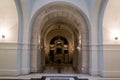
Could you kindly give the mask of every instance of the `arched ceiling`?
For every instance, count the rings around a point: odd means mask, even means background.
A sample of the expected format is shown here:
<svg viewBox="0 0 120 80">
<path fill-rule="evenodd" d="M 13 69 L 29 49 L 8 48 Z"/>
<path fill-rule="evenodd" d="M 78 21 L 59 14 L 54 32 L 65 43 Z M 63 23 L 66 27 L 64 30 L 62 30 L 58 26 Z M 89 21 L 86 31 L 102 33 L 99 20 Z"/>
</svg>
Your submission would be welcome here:
<svg viewBox="0 0 120 80">
<path fill-rule="evenodd" d="M 78 43 L 79 39 L 79 35 L 80 37 L 82 34 L 83 39 L 87 39 L 83 41 L 86 42 L 86 40 L 88 40 L 86 36 L 88 33 L 88 25 L 86 24 L 87 18 L 85 22 L 85 20 L 86 16 L 85 18 L 83 14 L 82 16 L 82 13 L 78 8 L 71 4 L 63 2 L 53 2 L 55 3 L 50 3 L 46 5 L 42 8 L 39 9 L 33 19 L 33 23 L 31 22 L 32 23 L 31 28 L 32 26 L 32 32 L 33 30 L 32 34 L 34 34 L 34 36 L 38 34 L 38 32 L 43 42 L 41 43 L 44 43 L 46 45 L 49 39 L 47 39 L 48 35 L 50 31 L 55 30 L 54 25 L 59 25 L 57 24 L 63 25 L 67 25 L 63 27 L 62 28 L 64 32 L 63 32 L 64 34 L 62 35 L 67 35 L 67 32 L 71 34 L 68 35 L 71 35 L 69 39 L 71 42 L 70 46 L 71 45 L 75 42 Z M 54 37 L 56 36 L 52 35 L 54 36 L 50 35 L 50 36 Z M 34 39 L 33 41 L 35 41 Z"/>
<path fill-rule="evenodd" d="M 98 0 L 100 1 L 92 0 L 33 0 L 35 1 L 31 0 L 15 0 L 17 1 L 22 5 L 17 5 L 17 7 L 19 6 L 21 7 L 21 11 L 23 14 L 23 20 L 21 21 L 25 21 L 23 23 L 24 26 L 29 26 L 29 25 L 31 26 L 33 22 L 36 18 L 35 17 L 38 12 L 39 15 L 40 9 L 41 9 L 45 6 L 52 3 L 63 2 L 64 2 L 64 4 L 59 4 L 64 6 L 65 2 L 66 3 L 71 4 L 71 10 L 72 8 L 73 12 L 70 13 L 72 13 L 75 11 L 73 10 L 77 8 L 80 12 L 82 15 L 82 16 L 87 18 L 89 22 L 85 22 L 89 24 L 90 26 L 91 24 L 88 23 L 90 23 L 93 21 L 93 23 L 92 23 L 94 27 L 94 21 L 98 21 L 96 20 L 99 15 L 100 7 L 102 6 L 101 4 L 105 1 L 107 0 Z M 49 10 L 47 8 L 46 9 L 44 9 L 42 17 L 38 19 L 39 22 L 39 19 L 43 18 L 43 17 L 48 15 L 49 16 L 55 16 L 51 14 L 54 14 L 52 13 L 50 14 L 49 12 L 48 14 L 46 13 L 47 11 L 52 10 L 49 8 Z M 27 32 L 30 32 L 31 33 L 29 29 Z M 76 6 L 76 8 L 73 7 Z M 76 16 L 75 13 L 74 16 Z M 37 17 L 39 17 L 38 14 Z M 86 30 L 85 34 L 87 32 Z M 62 15 L 64 16 L 63 13 Z M 67 15 L 69 14 L 64 14 Z M 71 20 L 73 19 L 72 17 Z M 36 25 L 38 26 L 37 23 Z M 47 10 L 46 12 L 46 10 L 47 9 Z M 29 24 L 26 24 L 27 23 Z M 29 36 L 29 33 L 28 34 Z"/>
<path fill-rule="evenodd" d="M 63 28 L 66 27 L 70 27 L 67 25 L 62 24 L 58 24 L 50 26 L 55 28 L 53 29 L 52 30 L 48 32 L 49 33 L 45 35 L 45 40 L 46 44 L 49 44 L 52 38 L 53 38 L 57 36 L 61 36 L 66 38 L 70 44 L 74 43 L 73 40 L 74 42 L 73 38 L 74 39 L 72 31 L 68 31 L 70 30 Z"/>
<path fill-rule="evenodd" d="M 86 13 L 87 16 L 88 14 L 88 9 L 87 0 L 35 0 L 34 5 L 33 3 L 33 8 L 31 16 L 33 16 L 36 11 L 41 8 L 45 5 L 50 4 L 48 3 L 59 2 L 60 1 L 69 3 L 75 5 L 82 10 L 84 10 L 82 11 Z M 62 5 L 62 4 L 61 3 L 61 5 Z"/>
<path fill-rule="evenodd" d="M 28 14 L 31 19 L 36 12 L 37 11 L 45 5 L 47 5 L 47 4 L 59 1 L 67 2 L 71 4 L 75 5 L 79 8 L 85 13 L 88 18 L 90 18 L 90 17 L 94 12 L 95 14 L 95 10 L 99 10 L 100 4 L 104 2 L 102 1 L 107 1 L 105 0 L 96 0 L 98 1 L 94 0 L 20 0 L 23 7 L 23 11 L 25 7 L 26 9 L 26 11 L 23 12 L 26 12 L 27 11 Z M 24 6 L 25 5 L 27 6 Z"/>
<path fill-rule="evenodd" d="M 39 15 L 39 10 L 46 5 L 53 3 L 62 2 L 71 4 L 72 8 L 71 6 L 71 9 L 74 8 L 73 10 L 75 9 L 74 6 L 75 5 L 78 10 L 81 10 L 82 17 L 84 13 L 85 15 L 88 19 L 89 21 L 90 18 L 93 19 L 97 17 L 99 16 L 98 13 L 101 5 L 100 5 L 104 0 L 97 1 L 95 0 L 90 0 L 92 1 L 86 0 L 33 0 L 35 1 L 29 0 L 21 0 L 20 2 L 24 5 L 20 5 L 24 7 L 22 7 L 23 11 L 23 15 L 24 14 L 27 16 L 29 16 L 29 19 L 27 20 L 32 21 L 34 21 L 34 19 L 33 19 L 37 12 Z M 48 9 L 46 8 L 43 13 L 47 12 Z M 50 16 L 54 16 L 49 13 L 48 14 L 44 14 L 44 16 L 49 14 Z M 62 6 L 64 6 L 64 4 L 59 4 Z M 49 10 L 51 10 L 50 7 Z M 75 11 L 71 12 L 73 13 Z M 62 7 L 61 9 L 63 9 Z M 26 14 L 27 11 L 27 15 Z M 93 21 L 95 20 L 91 20 Z M 29 12 L 29 15 L 28 14 Z"/>
<path fill-rule="evenodd" d="M 21 7 L 21 13 L 24 13 L 19 15 L 21 16 L 22 15 L 23 15 L 23 19 L 24 23 L 23 23 L 25 26 L 26 22 L 32 21 L 31 20 L 31 19 L 34 15 L 36 12 L 37 11 L 41 8 L 47 4 L 58 1 L 68 2 L 69 3 L 75 5 L 80 9 L 81 9 L 82 12 L 86 14 L 87 18 L 90 18 L 90 14 L 92 14 L 91 12 L 95 13 L 94 12 L 94 9 L 98 10 L 96 9 L 100 7 L 96 7 L 96 4 L 101 4 L 102 1 L 105 1 L 103 0 L 98 1 L 94 0 L 15 0 L 16 1 L 17 1 L 22 5 L 16 5 L 16 6 L 15 8 L 15 3 L 14 0 L 8 0 L 7 1 L 7 3 L 5 0 L 1 0 L 0 2 L 0 6 L 1 10 L 0 17 L 1 20 L 0 21 L 1 25 L 0 23 L 1 26 L 7 23 L 8 24 L 9 24 L 8 28 L 9 28 L 18 23 L 18 19 L 16 7 Z M 19 10 L 18 12 L 20 12 Z"/>
<path fill-rule="evenodd" d="M 49 29 L 49 26 L 54 24 L 59 23 L 70 25 L 72 25 L 68 27 L 72 29 L 70 30 L 73 30 L 73 32 L 78 32 L 77 34 L 80 34 L 81 29 L 81 27 L 84 32 L 86 28 L 85 22 L 84 24 L 84 20 L 83 16 L 85 16 L 80 14 L 82 13 L 78 10 L 77 9 L 77 8 L 72 5 L 68 3 L 62 2 L 53 2 L 55 3 L 51 3 L 47 5 L 42 8 L 39 9 L 37 13 L 33 19 L 34 23 L 33 21 L 34 25 L 32 26 L 40 26 L 42 27 L 37 27 L 36 30 L 40 30 L 40 32 L 44 32 L 48 27 Z M 44 27 L 44 31 L 43 29 Z M 79 31 L 76 31 L 77 30 Z"/>
</svg>

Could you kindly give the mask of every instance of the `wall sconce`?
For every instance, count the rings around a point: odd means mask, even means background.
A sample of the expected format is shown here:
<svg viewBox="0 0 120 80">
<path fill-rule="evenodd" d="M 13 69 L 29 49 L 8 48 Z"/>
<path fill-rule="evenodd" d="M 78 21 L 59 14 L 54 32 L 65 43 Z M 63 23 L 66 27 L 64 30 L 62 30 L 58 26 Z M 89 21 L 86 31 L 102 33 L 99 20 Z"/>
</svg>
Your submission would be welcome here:
<svg viewBox="0 0 120 80">
<path fill-rule="evenodd" d="M 80 47 L 78 45 L 77 49 L 80 50 Z"/>
<path fill-rule="evenodd" d="M 113 38 L 116 40 L 118 40 L 118 37 Z"/>
<path fill-rule="evenodd" d="M 3 28 L 1 28 L 0 31 L 0 35 L 2 39 L 4 39 L 8 37 L 9 33 L 8 29 L 5 27 Z"/>
<path fill-rule="evenodd" d="M 5 35 L 2 35 L 2 38 L 5 38 Z"/>
<path fill-rule="evenodd" d="M 112 28 L 110 32 L 111 32 L 111 36 L 110 34 L 112 40 L 117 40 L 115 41 L 119 40 L 119 33 L 120 35 L 119 29 L 118 29 L 114 27 L 115 28 Z"/>
</svg>

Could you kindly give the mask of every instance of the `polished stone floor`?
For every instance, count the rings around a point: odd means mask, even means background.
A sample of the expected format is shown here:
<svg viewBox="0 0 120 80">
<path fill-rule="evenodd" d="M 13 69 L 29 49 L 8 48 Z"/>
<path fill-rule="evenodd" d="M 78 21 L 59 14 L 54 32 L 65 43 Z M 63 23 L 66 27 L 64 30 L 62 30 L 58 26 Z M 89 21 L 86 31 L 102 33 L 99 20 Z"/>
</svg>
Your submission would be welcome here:
<svg viewBox="0 0 120 80">
<path fill-rule="evenodd" d="M 65 67 L 61 66 L 57 67 L 58 66 L 47 66 L 44 71 L 43 73 L 54 73 L 58 74 L 56 73 L 67 74 L 75 74 L 76 73 L 71 66 L 63 66 Z"/>
<path fill-rule="evenodd" d="M 31 80 L 31 78 L 41 78 L 43 76 L 76 76 L 81 79 L 86 79 L 87 78 L 89 80 L 120 80 L 120 78 L 105 78 L 98 76 L 92 76 L 85 74 L 55 74 L 41 73 L 35 73 L 37 74 L 33 73 L 35 74 L 24 75 L 16 76 L 12 77 L 14 76 L 9 77 L 11 76 L 0 76 L 0 80 Z M 48 80 L 50 80 L 49 78 Z"/>
<path fill-rule="evenodd" d="M 44 71 L 43 73 L 34 73 L 26 75 L 12 76 L 0 76 L 0 80 L 32 80 L 30 79 L 35 80 L 42 80 L 40 79 L 44 76 L 49 76 L 45 78 L 47 79 L 44 80 L 59 80 L 57 79 L 51 79 L 48 77 L 53 77 L 53 76 L 57 78 L 59 77 L 57 76 L 62 77 L 68 78 L 69 75 L 70 79 L 58 79 L 61 80 L 76 80 L 76 79 L 71 78 L 74 76 L 80 79 L 77 80 L 84 80 L 86 79 L 91 80 L 120 80 L 120 78 L 105 78 L 98 76 L 93 76 L 86 74 L 79 74 L 75 72 L 72 68 L 73 67 L 68 66 L 64 67 L 59 67 L 47 66 Z"/>
<path fill-rule="evenodd" d="M 30 79 L 32 80 L 89 80 L 84 78 L 84 79 L 83 78 L 79 79 L 77 76 L 44 76 L 40 79 L 41 78 L 34 78 Z"/>
</svg>

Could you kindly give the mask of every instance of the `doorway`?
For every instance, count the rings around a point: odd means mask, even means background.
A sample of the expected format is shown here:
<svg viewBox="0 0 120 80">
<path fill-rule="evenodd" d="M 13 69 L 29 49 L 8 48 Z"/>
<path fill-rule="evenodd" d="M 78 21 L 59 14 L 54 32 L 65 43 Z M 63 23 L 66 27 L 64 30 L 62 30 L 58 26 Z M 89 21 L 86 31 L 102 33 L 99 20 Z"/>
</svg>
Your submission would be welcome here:
<svg viewBox="0 0 120 80">
<path fill-rule="evenodd" d="M 89 40 L 89 34 L 88 27 L 84 18 L 84 17 L 78 9 L 78 11 L 69 4 L 67 3 L 68 4 L 61 3 L 67 6 L 69 7 L 62 6 L 58 3 L 59 4 L 55 3 L 56 4 L 52 4 L 48 5 L 54 7 L 51 7 L 45 6 L 47 7 L 43 7 L 42 11 L 39 12 L 39 17 L 35 17 L 35 20 L 32 26 L 33 26 L 32 33 L 32 37 L 31 43 L 35 44 L 36 45 L 32 46 L 31 55 L 31 72 L 38 72 L 40 69 L 40 72 L 44 72 L 45 70 L 44 68 L 48 65 L 58 65 L 60 66 L 64 64 L 65 65 L 69 64 L 79 73 L 88 73 L 89 63 L 88 59 L 89 55 L 88 56 L 89 50 L 88 44 Z M 51 44 L 52 39 L 56 37 L 65 37 L 68 42 L 68 44 L 66 45 L 64 44 L 64 40 L 60 39 L 53 40 L 54 44 Z M 44 8 L 47 10 L 48 10 L 47 14 L 44 16 L 42 15 L 46 14 L 44 12 Z M 76 13 L 72 14 L 73 12 L 77 12 Z M 55 7 L 54 6 L 58 6 L 59 7 Z M 48 9 L 51 8 L 53 8 L 52 9 Z M 66 47 L 66 49 L 63 48 Z M 50 10 L 50 14 L 49 11 L 49 10 Z M 60 11 L 59 9 L 60 7 Z M 62 11 L 61 9 L 62 7 Z M 63 55 L 61 55 L 62 53 Z M 68 54 L 69 56 L 68 58 Z"/>
<path fill-rule="evenodd" d="M 69 34 L 70 36 L 70 33 L 66 30 L 61 27 L 62 28 L 56 29 L 55 29 L 49 32 L 46 38 L 47 38 L 47 42 L 50 42 L 46 45 L 49 45 L 49 47 L 46 47 L 45 60 L 45 68 L 44 72 L 48 73 L 52 72 L 50 73 L 74 73 L 72 72 L 76 73 L 75 72 L 73 69 L 73 53 L 71 49 L 72 47 L 73 49 L 73 45 L 71 46 L 70 46 L 73 41 L 72 39 L 71 41 L 72 36 L 69 37 L 65 34 Z M 53 32 L 55 35 L 52 35 Z M 66 33 L 67 32 L 69 33 Z"/>
</svg>

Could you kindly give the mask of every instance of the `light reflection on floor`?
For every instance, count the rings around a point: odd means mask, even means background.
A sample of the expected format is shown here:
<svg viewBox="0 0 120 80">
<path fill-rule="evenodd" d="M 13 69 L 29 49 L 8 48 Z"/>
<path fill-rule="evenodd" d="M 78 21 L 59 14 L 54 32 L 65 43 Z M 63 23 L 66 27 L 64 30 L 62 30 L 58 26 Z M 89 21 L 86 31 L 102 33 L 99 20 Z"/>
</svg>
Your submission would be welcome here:
<svg viewBox="0 0 120 80">
<path fill-rule="evenodd" d="M 75 74 L 75 72 L 71 66 L 47 66 L 44 71 L 43 73 L 59 73 L 66 74 L 70 73 L 71 74 Z"/>
</svg>

